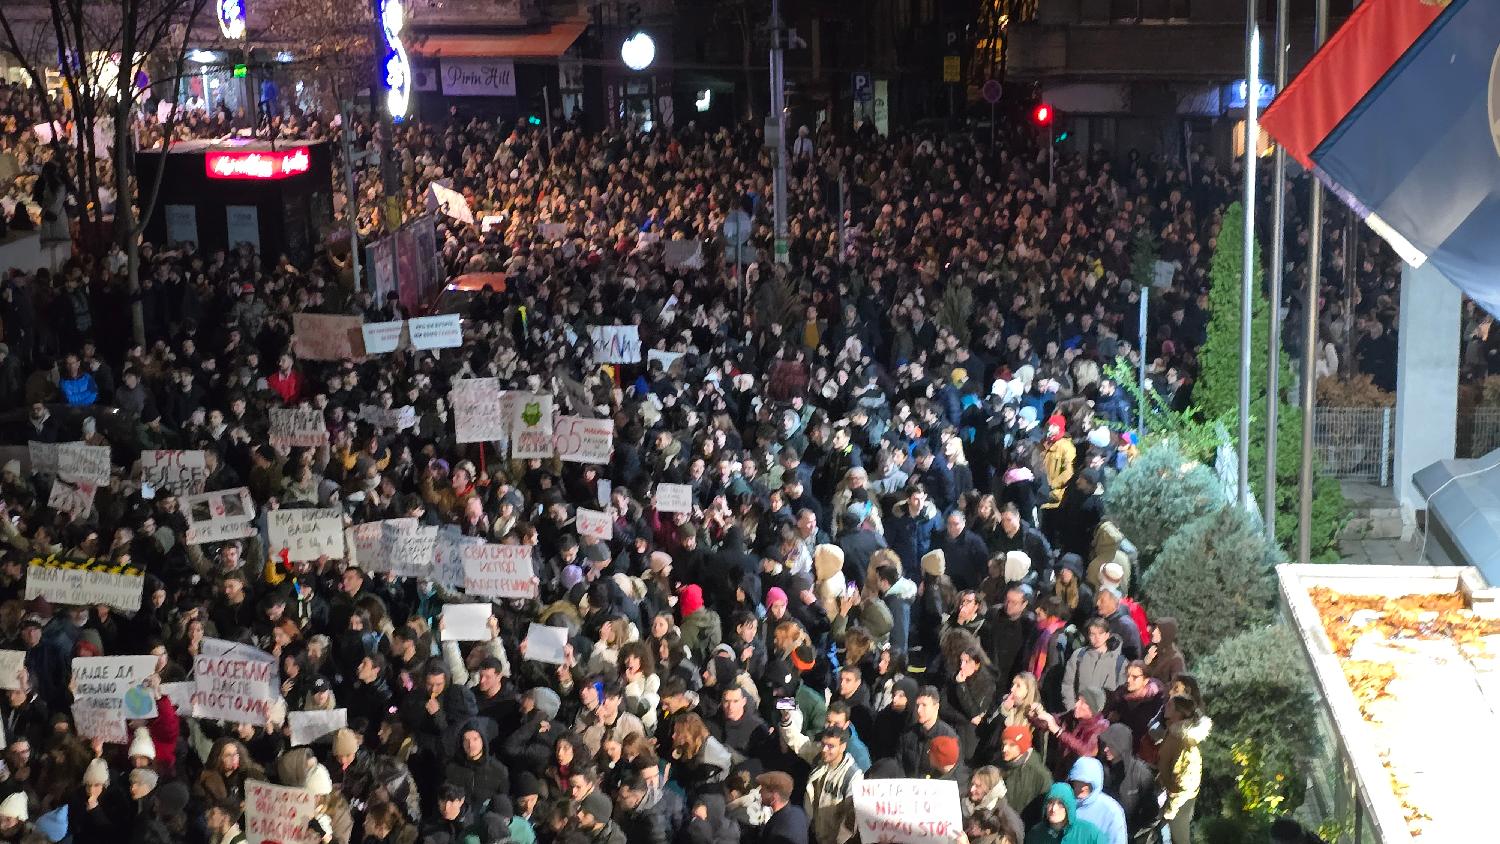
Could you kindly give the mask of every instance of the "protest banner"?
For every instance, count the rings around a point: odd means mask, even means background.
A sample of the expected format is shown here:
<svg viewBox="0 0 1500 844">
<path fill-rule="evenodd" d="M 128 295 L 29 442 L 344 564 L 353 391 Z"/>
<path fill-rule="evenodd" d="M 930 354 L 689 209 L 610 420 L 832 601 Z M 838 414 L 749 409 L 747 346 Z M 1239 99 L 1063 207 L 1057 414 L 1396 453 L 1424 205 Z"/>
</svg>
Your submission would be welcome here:
<svg viewBox="0 0 1500 844">
<path fill-rule="evenodd" d="M 437 527 L 420 525 L 415 519 L 395 519 L 382 522 L 382 554 L 389 571 L 396 575 L 431 579 L 434 553 L 437 537 Z"/>
<path fill-rule="evenodd" d="M 477 378 L 454 381 L 449 396 L 454 418 L 455 438 L 457 443 L 486 442 L 504 438 L 506 421 L 501 409 L 501 392 L 497 378 Z"/>
<path fill-rule="evenodd" d="M 321 411 L 314 408 L 270 408 L 269 413 L 271 444 L 286 447 L 317 447 L 326 444 L 328 440 L 327 428 Z"/>
<path fill-rule="evenodd" d="M 184 681 L 160 684 L 162 695 L 171 701 L 179 713 L 186 715 L 192 715 L 192 698 L 196 685 L 192 680 Z"/>
<path fill-rule="evenodd" d="M 690 513 L 692 509 L 692 486 L 684 484 L 678 484 L 658 483 L 655 490 L 655 509 L 661 512 L 676 513 Z"/>
<path fill-rule="evenodd" d="M 165 490 L 180 496 L 202 493 L 207 477 L 205 452 L 200 450 L 144 450 L 141 454 L 141 479 L 143 483 L 149 483 L 158 490 Z"/>
<path fill-rule="evenodd" d="M 553 399 L 550 394 L 524 394 L 512 404 L 512 412 L 508 421 L 510 437 L 512 459 L 551 458 L 554 449 Z"/>
<path fill-rule="evenodd" d="M 329 710 L 296 710 L 287 712 L 288 724 L 291 730 L 291 746 L 307 745 L 347 725 L 347 709 L 341 708 Z"/>
<path fill-rule="evenodd" d="M 75 519 L 81 519 L 92 511 L 97 488 L 94 484 L 82 482 L 74 483 L 57 476 L 53 481 L 48 500 L 48 507 L 59 512 L 66 513 Z"/>
<path fill-rule="evenodd" d="M 463 549 L 469 546 L 483 545 L 484 541 L 481 537 L 464 536 L 458 525 L 444 525 L 439 527 L 437 540 L 434 547 L 433 579 L 451 589 L 463 588 L 465 578 L 462 557 Z"/>
<path fill-rule="evenodd" d="M 18 690 L 22 688 L 22 673 L 25 669 L 24 663 L 26 652 L 18 650 L 0 650 L 0 690 Z"/>
<path fill-rule="evenodd" d="M 857 827 L 863 844 L 951 844 L 962 831 L 962 816 L 957 783 L 951 780 L 893 779 L 867 780 L 856 786 L 853 798 Z"/>
<path fill-rule="evenodd" d="M 139 569 L 53 555 L 45 558 L 34 558 L 30 561 L 26 577 L 25 600 L 41 597 L 52 603 L 81 605 L 104 604 L 125 612 L 134 612 L 140 609 L 144 584 L 143 572 Z"/>
<path fill-rule="evenodd" d="M 664 373 L 669 372 L 674 364 L 686 355 L 682 352 L 673 352 L 654 349 L 647 350 L 647 359 L 648 365 L 652 362 L 659 362 Z"/>
<path fill-rule="evenodd" d="M 368 522 L 354 525 L 345 529 L 346 558 L 351 566 L 358 566 L 367 572 L 388 571 L 389 567 L 385 559 L 382 541 L 383 529 L 383 522 Z"/>
<path fill-rule="evenodd" d="M 205 544 L 245 538 L 255 535 L 257 529 L 253 523 L 255 511 L 252 499 L 247 487 L 230 489 L 182 497 L 179 508 L 189 522 L 185 540 L 190 544 Z"/>
<path fill-rule="evenodd" d="M 414 407 L 410 405 L 394 408 L 385 408 L 368 405 L 363 405 L 360 409 L 358 418 L 362 421 L 368 422 L 378 427 L 399 431 L 413 427 L 416 422 L 416 412 Z"/>
<path fill-rule="evenodd" d="M 274 555 L 284 548 L 289 551 L 291 561 L 313 561 L 324 555 L 333 558 L 340 558 L 344 556 L 342 513 L 336 509 L 275 509 L 268 514 L 268 533 L 270 552 Z"/>
<path fill-rule="evenodd" d="M 464 573 L 464 588 L 467 593 L 502 599 L 537 597 L 538 589 L 532 559 L 532 549 L 528 546 L 485 543 L 462 547 L 461 556 Z"/>
<path fill-rule="evenodd" d="M 613 447 L 613 421 L 608 419 L 597 419 L 573 416 L 562 416 L 557 421 L 554 438 L 555 448 L 560 458 L 565 461 L 600 464 L 608 464 Z"/>
<path fill-rule="evenodd" d="M 35 474 L 57 475 L 59 462 L 59 444 L 30 441 L 27 447 L 30 459 L 30 471 Z"/>
<path fill-rule="evenodd" d="M 434 182 L 429 185 L 429 190 L 426 200 L 426 206 L 429 211 L 439 211 L 443 214 L 457 221 L 471 225 L 475 225 L 475 219 L 466 197 L 461 193 L 445 185 Z"/>
<path fill-rule="evenodd" d="M 441 641 L 488 641 L 491 637 L 488 620 L 492 617 L 492 607 L 489 602 L 483 603 L 455 603 L 442 605 L 441 614 Z"/>
<path fill-rule="evenodd" d="M 279 674 L 275 657 L 251 646 L 219 639 L 205 638 L 194 661 L 194 690 L 192 698 L 192 716 L 265 726 L 271 706 L 279 697 Z"/>
<path fill-rule="evenodd" d="M 665 266 L 674 269 L 702 269 L 704 262 L 702 251 L 702 241 L 696 240 L 672 240 L 664 242 L 662 259 Z"/>
<path fill-rule="evenodd" d="M 462 333 L 460 314 L 453 313 L 415 318 L 408 321 L 408 329 L 412 347 L 419 350 L 453 348 L 462 347 Z"/>
<path fill-rule="evenodd" d="M 366 355 L 384 354 L 396 351 L 401 345 L 405 331 L 406 324 L 404 320 L 389 321 L 363 324 L 361 328 Z"/>
<path fill-rule="evenodd" d="M 156 656 L 73 657 L 71 667 L 75 719 L 83 736 L 108 742 L 126 743 L 130 740 L 125 720 L 151 718 L 157 715 L 156 701 L 146 683 L 156 668 Z"/>
<path fill-rule="evenodd" d="M 92 446 L 79 442 L 59 444 L 57 452 L 57 475 L 69 481 L 103 485 L 110 481 L 111 451 L 108 446 Z"/>
<path fill-rule="evenodd" d="M 593 356 L 596 363 L 623 363 L 632 364 L 639 363 L 642 358 L 641 345 L 637 326 L 589 326 L 589 331 Z"/>
<path fill-rule="evenodd" d="M 363 320 L 357 316 L 318 314 L 297 312 L 293 315 L 293 352 L 299 360 L 340 361 L 364 356 L 363 339 Z"/>
<path fill-rule="evenodd" d="M 309 790 L 275 785 L 259 780 L 245 780 L 245 836 L 247 844 L 321 844 L 322 834 L 309 825 L 318 811 L 318 799 Z"/>
<path fill-rule="evenodd" d="M 560 665 L 564 662 L 567 631 L 563 628 L 531 622 L 529 626 L 527 635 L 524 641 L 526 659 L 538 662 Z"/>
<path fill-rule="evenodd" d="M 605 541 L 612 539 L 613 518 L 611 513 L 579 508 L 575 511 L 575 522 L 579 536 Z"/>
</svg>

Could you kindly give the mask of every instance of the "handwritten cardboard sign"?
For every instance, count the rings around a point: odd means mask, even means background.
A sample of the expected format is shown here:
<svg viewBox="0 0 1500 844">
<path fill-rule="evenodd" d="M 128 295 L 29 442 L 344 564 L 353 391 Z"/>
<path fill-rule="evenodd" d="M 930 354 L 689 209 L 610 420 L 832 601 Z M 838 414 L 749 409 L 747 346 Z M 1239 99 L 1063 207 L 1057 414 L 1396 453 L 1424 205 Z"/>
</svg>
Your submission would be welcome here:
<svg viewBox="0 0 1500 844">
<path fill-rule="evenodd" d="M 853 799 L 857 825 L 861 840 L 866 844 L 882 842 L 902 842 L 906 844 L 951 844 L 962 831 L 962 816 L 957 783 L 950 780 L 894 779 L 862 780 L 855 788 Z"/>
<path fill-rule="evenodd" d="M 501 391 L 497 378 L 460 379 L 453 382 L 450 397 L 454 418 L 455 438 L 458 443 L 484 442 L 502 439 L 505 435 L 505 417 L 501 409 Z"/>
<path fill-rule="evenodd" d="M 202 493 L 208 474 L 206 467 L 206 453 L 200 450 L 144 450 L 141 454 L 141 479 L 143 483 L 149 483 L 159 490 L 167 490 L 179 496 Z"/>
<path fill-rule="evenodd" d="M 461 555 L 464 572 L 464 588 L 467 593 L 494 598 L 532 598 L 538 594 L 532 562 L 532 550 L 529 546 L 486 543 L 462 548 Z"/>
<path fill-rule="evenodd" d="M 560 458 L 565 461 L 599 464 L 608 463 L 613 447 L 614 422 L 608 419 L 597 419 L 573 416 L 562 416 L 557 421 L 554 437 L 555 448 Z"/>
<path fill-rule="evenodd" d="M 290 561 L 312 561 L 324 556 L 339 558 L 344 555 L 342 514 L 337 508 L 311 509 L 276 509 L 268 514 L 268 536 L 272 554 L 288 548 Z"/>
<path fill-rule="evenodd" d="M 233 489 L 186 496 L 180 501 L 180 510 L 189 522 L 185 540 L 191 544 L 207 544 L 255 536 L 256 529 L 253 523 L 255 512 L 252 498 L 246 486 Z"/>
<path fill-rule="evenodd" d="M 270 429 L 269 436 L 271 444 L 286 447 L 317 447 L 328 443 L 328 433 L 322 412 L 314 408 L 271 408 L 269 412 Z"/>
<path fill-rule="evenodd" d="M 509 420 L 511 455 L 513 459 L 550 458 L 554 451 L 553 398 L 550 394 L 524 394 L 511 404 L 512 411 Z"/>
</svg>

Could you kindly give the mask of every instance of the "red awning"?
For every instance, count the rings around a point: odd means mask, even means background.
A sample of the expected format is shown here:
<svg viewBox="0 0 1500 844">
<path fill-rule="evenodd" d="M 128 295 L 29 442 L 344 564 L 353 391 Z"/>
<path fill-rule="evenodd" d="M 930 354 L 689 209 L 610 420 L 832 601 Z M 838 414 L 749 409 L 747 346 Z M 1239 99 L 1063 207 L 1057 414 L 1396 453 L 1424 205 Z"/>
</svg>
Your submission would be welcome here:
<svg viewBox="0 0 1500 844">
<path fill-rule="evenodd" d="M 519 34 L 435 34 L 421 36 L 413 46 L 412 53 L 425 58 L 556 58 L 572 46 L 588 25 L 586 20 L 555 22 L 542 31 Z"/>
</svg>

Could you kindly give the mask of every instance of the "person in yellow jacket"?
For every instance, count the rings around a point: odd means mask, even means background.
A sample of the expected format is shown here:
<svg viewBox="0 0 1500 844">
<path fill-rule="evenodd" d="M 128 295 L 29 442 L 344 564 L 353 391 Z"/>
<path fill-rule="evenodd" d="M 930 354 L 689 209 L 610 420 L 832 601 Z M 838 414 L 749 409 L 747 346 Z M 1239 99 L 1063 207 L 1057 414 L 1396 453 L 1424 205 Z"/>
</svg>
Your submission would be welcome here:
<svg viewBox="0 0 1500 844">
<path fill-rule="evenodd" d="M 1166 707 L 1167 733 L 1159 745 L 1158 782 L 1166 795 L 1162 811 L 1162 820 L 1169 828 L 1173 844 L 1191 844 L 1191 829 L 1194 807 L 1199 791 L 1202 774 L 1201 744 L 1212 730 L 1212 721 L 1189 696 L 1176 696 L 1171 699 Z"/>
<path fill-rule="evenodd" d="M 1051 490 L 1049 500 L 1041 505 L 1042 510 L 1049 510 L 1057 508 L 1061 502 L 1065 491 L 1073 476 L 1076 459 L 1076 446 L 1067 436 L 1067 421 L 1061 414 L 1052 414 L 1047 421 L 1044 441 L 1041 447 L 1043 463 Z"/>
</svg>

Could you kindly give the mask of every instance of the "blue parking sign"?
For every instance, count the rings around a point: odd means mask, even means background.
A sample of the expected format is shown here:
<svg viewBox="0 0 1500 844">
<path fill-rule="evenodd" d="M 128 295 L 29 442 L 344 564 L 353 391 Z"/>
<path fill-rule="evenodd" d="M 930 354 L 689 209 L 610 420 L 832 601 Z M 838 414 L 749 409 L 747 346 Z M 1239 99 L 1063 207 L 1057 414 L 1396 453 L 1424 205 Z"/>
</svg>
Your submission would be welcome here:
<svg viewBox="0 0 1500 844">
<path fill-rule="evenodd" d="M 856 102 L 872 102 L 874 97 L 872 75 L 868 72 L 852 72 L 852 85 L 853 97 Z"/>
</svg>

